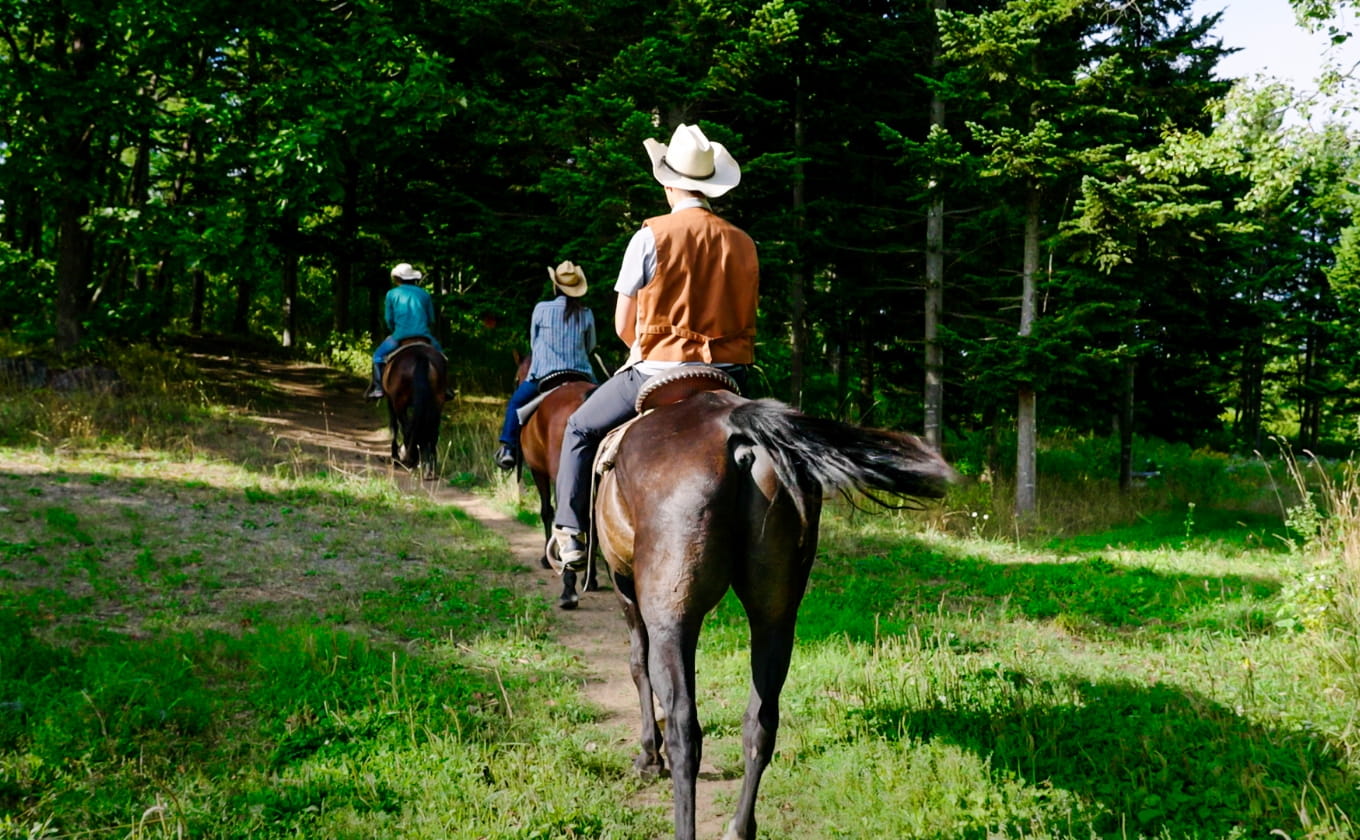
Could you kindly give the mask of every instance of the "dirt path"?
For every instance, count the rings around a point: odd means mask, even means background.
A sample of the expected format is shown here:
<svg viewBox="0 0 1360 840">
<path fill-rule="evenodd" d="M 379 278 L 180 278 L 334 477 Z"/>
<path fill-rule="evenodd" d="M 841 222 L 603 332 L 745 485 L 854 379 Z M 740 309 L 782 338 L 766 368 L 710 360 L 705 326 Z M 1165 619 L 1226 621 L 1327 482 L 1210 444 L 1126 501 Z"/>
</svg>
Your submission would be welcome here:
<svg viewBox="0 0 1360 840">
<path fill-rule="evenodd" d="M 363 401 L 361 381 L 337 379 L 335 370 L 318 365 L 251 360 L 252 376 L 268 375 L 286 395 L 288 408 L 250 415 L 265 423 L 277 440 L 323 454 L 329 462 L 357 473 L 384 472 L 400 487 L 460 508 L 506 540 L 515 557 L 536 572 L 531 579 L 534 593 L 554 603 L 561 588 L 559 577 L 539 566 L 543 534 L 538 527 L 524 525 L 482 496 L 449 486 L 446 482 L 425 482 L 391 466 L 385 416 Z M 603 712 L 600 739 L 635 747 L 638 735 L 637 693 L 628 670 L 628 644 L 624 625 L 612 590 L 584 594 L 577 610 L 556 613 L 558 641 L 575 652 L 591 672 L 583 691 Z M 696 806 L 699 838 L 721 837 L 741 780 L 724 778 L 706 759 L 701 769 Z M 223 373 L 240 364 L 224 357 L 198 356 L 197 363 Z M 645 803 L 670 802 L 669 782 L 652 785 L 646 791 Z"/>
</svg>

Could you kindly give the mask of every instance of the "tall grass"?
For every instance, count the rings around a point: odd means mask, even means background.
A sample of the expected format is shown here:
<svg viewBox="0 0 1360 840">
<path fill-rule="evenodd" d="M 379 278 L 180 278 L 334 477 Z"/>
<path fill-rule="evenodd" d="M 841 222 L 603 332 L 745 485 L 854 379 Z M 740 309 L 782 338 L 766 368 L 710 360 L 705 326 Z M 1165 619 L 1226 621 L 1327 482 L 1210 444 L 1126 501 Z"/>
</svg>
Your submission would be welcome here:
<svg viewBox="0 0 1360 840">
<path fill-rule="evenodd" d="M 1309 631 L 1313 640 L 1326 654 L 1327 675 L 1347 686 L 1352 691 L 1360 691 L 1360 467 L 1353 461 L 1331 463 L 1306 455 L 1302 461 L 1286 447 L 1282 447 L 1296 502 L 1285 511 L 1291 534 L 1287 543 L 1298 565 L 1285 590 L 1281 623 L 1291 627 L 1296 621 Z"/>
</svg>

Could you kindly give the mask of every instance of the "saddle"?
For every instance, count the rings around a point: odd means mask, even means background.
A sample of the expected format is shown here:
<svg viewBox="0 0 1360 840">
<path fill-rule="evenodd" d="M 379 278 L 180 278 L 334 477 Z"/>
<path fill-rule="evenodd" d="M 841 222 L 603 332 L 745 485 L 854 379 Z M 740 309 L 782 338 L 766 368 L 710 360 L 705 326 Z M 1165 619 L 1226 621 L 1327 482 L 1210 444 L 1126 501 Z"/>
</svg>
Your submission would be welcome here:
<svg viewBox="0 0 1360 840">
<path fill-rule="evenodd" d="M 540 394 L 544 394 L 563 384 L 575 381 L 590 381 L 590 376 L 580 371 L 572 369 L 564 369 L 550 372 L 538 380 L 538 389 Z"/>
<path fill-rule="evenodd" d="M 550 392 L 560 386 L 570 382 L 583 381 L 590 382 L 590 376 L 580 371 L 571 369 L 550 372 L 538 380 L 539 394 L 515 411 L 521 426 L 526 423 Z"/>
<path fill-rule="evenodd" d="M 640 390 L 635 402 L 636 416 L 608 432 L 602 440 L 594 462 L 594 474 L 599 475 L 612 468 L 618 448 L 627 429 L 652 410 L 679 402 L 701 392 L 726 391 L 740 395 L 740 390 L 734 378 L 719 368 L 703 365 L 684 365 L 657 374 L 648 379 Z"/>
<path fill-rule="evenodd" d="M 389 354 L 386 360 L 388 363 L 394 358 L 410 350 L 415 347 L 425 347 L 433 349 L 432 342 L 426 336 L 414 336 L 402 339 L 398 343 L 398 347 Z"/>
<path fill-rule="evenodd" d="M 382 376 L 383 391 L 390 394 L 391 389 L 388 383 L 395 366 L 390 363 L 394 360 L 416 348 L 424 348 L 437 353 L 441 358 L 448 359 L 444 354 L 435 351 L 432 343 L 428 337 L 422 336 L 414 336 L 399 340 L 398 347 L 387 355 Z"/>
</svg>

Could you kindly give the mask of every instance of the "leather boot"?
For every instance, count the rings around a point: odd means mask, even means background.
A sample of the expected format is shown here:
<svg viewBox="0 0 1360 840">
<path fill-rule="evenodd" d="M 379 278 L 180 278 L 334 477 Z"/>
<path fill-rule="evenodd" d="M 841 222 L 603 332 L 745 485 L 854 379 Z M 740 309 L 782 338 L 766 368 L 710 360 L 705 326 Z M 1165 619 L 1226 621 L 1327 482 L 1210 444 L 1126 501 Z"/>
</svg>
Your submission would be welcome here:
<svg viewBox="0 0 1360 840">
<path fill-rule="evenodd" d="M 380 400 L 384 395 L 382 384 L 382 376 L 384 363 L 377 363 L 375 362 L 372 367 L 372 377 L 369 390 L 365 394 L 365 399 Z"/>
</svg>

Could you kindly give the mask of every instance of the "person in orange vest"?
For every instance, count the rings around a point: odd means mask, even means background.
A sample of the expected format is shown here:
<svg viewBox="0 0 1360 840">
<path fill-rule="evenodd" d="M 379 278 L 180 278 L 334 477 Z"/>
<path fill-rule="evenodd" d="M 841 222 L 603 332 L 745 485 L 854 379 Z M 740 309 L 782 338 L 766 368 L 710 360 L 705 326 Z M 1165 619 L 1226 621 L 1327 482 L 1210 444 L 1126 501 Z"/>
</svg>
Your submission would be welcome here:
<svg viewBox="0 0 1360 840">
<path fill-rule="evenodd" d="M 720 368 L 744 386 L 747 368 L 754 360 L 759 271 L 757 248 L 751 236 L 714 213 L 708 200 L 724 195 L 740 182 L 740 167 L 723 145 L 709 140 L 697 125 L 680 124 L 667 145 L 650 138 L 644 142 L 654 177 L 663 188 L 671 212 L 646 220 L 627 246 L 616 283 L 615 332 L 631 350 L 627 362 L 595 391 L 570 418 L 564 432 L 556 489 L 558 504 L 546 554 L 555 571 L 582 569 L 586 563 L 592 462 L 604 434 L 635 415 L 634 401 L 648 378 L 679 365 L 705 364 Z"/>
</svg>

